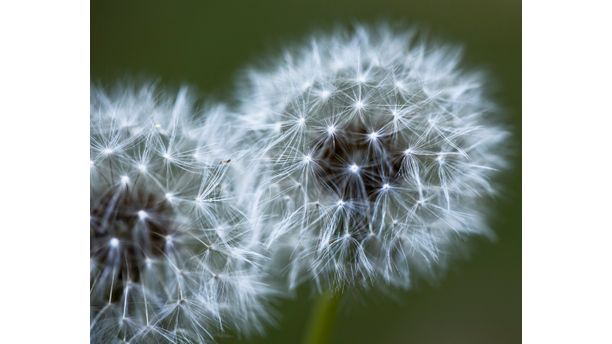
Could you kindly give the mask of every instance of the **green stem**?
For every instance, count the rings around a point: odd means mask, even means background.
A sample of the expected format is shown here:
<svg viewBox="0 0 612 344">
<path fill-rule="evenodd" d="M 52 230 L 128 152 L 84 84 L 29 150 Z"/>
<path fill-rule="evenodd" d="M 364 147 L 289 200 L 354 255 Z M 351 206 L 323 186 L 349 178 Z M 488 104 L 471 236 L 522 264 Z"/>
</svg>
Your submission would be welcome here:
<svg viewBox="0 0 612 344">
<path fill-rule="evenodd" d="M 330 339 L 335 322 L 338 307 L 341 296 L 340 292 L 328 291 L 321 294 L 318 298 L 312 311 L 309 328 L 305 335 L 303 343 L 306 344 L 326 344 L 330 342 Z"/>
</svg>

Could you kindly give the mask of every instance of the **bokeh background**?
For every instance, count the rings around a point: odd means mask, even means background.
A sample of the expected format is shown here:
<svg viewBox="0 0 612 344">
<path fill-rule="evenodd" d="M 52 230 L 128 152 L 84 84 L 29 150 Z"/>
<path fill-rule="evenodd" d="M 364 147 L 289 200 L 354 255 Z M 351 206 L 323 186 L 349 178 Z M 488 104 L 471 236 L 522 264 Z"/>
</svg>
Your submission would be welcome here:
<svg viewBox="0 0 612 344">
<path fill-rule="evenodd" d="M 311 31 L 355 22 L 370 23 L 385 21 L 402 24 L 417 24 L 426 28 L 433 36 L 465 46 L 465 65 L 486 69 L 494 80 L 496 99 L 505 109 L 506 121 L 513 130 L 514 152 L 512 168 L 498 179 L 504 190 L 491 205 L 490 223 L 497 233 L 497 241 L 474 240 L 469 258 L 454 262 L 447 276 L 436 284 L 420 283 L 413 290 L 384 297 L 365 293 L 342 304 L 332 338 L 332 343 L 434 343 L 438 344 L 517 343 L 521 341 L 521 167 L 520 163 L 521 121 L 521 2 L 517 0 L 315 0 L 308 1 L 276 0 L 239 1 L 91 0 L 91 80 L 109 85 L 127 76 L 155 78 L 163 85 L 173 87 L 185 82 L 197 87 L 202 94 L 221 101 L 228 100 L 238 72 L 252 61 L 258 61 L 288 42 L 302 38 Z M 313 301 L 311 293 L 302 289 L 295 298 L 278 305 L 279 318 L 276 325 L 269 327 L 266 335 L 245 339 L 221 338 L 219 343 L 299 343 L 307 325 Z"/>
</svg>

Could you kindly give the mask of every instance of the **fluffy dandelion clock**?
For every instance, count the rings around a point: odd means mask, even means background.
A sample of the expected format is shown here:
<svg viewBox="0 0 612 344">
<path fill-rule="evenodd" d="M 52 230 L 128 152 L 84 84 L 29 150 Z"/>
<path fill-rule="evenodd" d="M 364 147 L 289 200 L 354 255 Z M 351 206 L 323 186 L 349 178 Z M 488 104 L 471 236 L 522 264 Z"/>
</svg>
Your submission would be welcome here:
<svg viewBox="0 0 612 344">
<path fill-rule="evenodd" d="M 222 185 L 229 161 L 218 156 L 219 149 L 210 134 L 211 128 L 219 127 L 219 117 L 198 112 L 186 88 L 173 95 L 162 93 L 151 86 L 121 88 L 111 93 L 92 86 L 91 102 L 90 221 L 90 265 L 91 341 L 97 343 L 198 343 L 210 341 L 216 332 L 225 330 L 228 326 L 240 330 L 258 329 L 265 314 L 263 300 L 270 289 L 263 281 L 259 266 L 263 258 L 243 212 L 235 208 Z"/>
<path fill-rule="evenodd" d="M 370 285 L 379 281 L 402 287 L 409 287 L 413 274 L 429 276 L 445 264 L 458 243 L 473 235 L 491 234 L 483 219 L 483 198 L 496 192 L 490 180 L 494 173 L 505 165 L 503 147 L 508 134 L 499 123 L 497 109 L 487 94 L 487 85 L 483 73 L 461 69 L 459 49 L 418 39 L 413 32 L 395 32 L 385 27 L 359 27 L 351 33 L 337 31 L 331 35 L 314 37 L 306 44 L 289 51 L 269 69 L 253 69 L 247 72 L 240 120 L 244 130 L 240 132 L 245 146 L 259 145 L 261 151 L 251 172 L 260 176 L 254 194 L 266 196 L 264 211 L 274 223 L 267 238 L 268 247 L 289 253 L 288 274 L 292 288 L 308 278 L 320 286 Z"/>
</svg>

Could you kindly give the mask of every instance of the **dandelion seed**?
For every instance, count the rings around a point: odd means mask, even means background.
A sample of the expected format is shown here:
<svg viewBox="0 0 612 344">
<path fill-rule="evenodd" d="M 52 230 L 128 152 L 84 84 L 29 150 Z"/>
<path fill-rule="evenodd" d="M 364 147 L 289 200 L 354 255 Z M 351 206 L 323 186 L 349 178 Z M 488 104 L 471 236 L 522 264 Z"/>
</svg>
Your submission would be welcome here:
<svg viewBox="0 0 612 344">
<path fill-rule="evenodd" d="M 109 245 L 113 248 L 117 248 L 119 245 L 119 241 L 118 239 L 113 237 L 109 241 Z"/>
<path fill-rule="evenodd" d="M 274 123 L 273 127 L 275 132 L 279 133 L 280 132 L 281 132 L 282 127 L 282 123 L 278 122 L 276 123 Z M 298 122 L 299 124 L 299 121 Z"/>
<path fill-rule="evenodd" d="M 330 97 L 331 93 L 331 91 L 327 90 L 320 90 L 318 94 L 321 99 L 324 100 L 328 99 Z"/>
<path fill-rule="evenodd" d="M 148 216 L 147 212 L 143 210 L 139 210 L 137 214 L 139 219 L 142 221 L 144 221 Z"/>
</svg>

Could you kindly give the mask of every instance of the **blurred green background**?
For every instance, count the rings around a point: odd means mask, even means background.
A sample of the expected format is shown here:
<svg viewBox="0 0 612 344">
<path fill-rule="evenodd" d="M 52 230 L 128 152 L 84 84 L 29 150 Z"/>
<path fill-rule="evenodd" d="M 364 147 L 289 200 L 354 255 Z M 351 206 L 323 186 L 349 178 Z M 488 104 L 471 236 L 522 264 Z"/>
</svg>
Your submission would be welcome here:
<svg viewBox="0 0 612 344">
<path fill-rule="evenodd" d="M 521 339 L 521 169 L 520 161 L 521 95 L 521 2 L 516 0 L 387 0 L 237 1 L 91 0 L 91 79 L 109 85 L 126 76 L 157 77 L 163 85 L 174 86 L 186 82 L 198 87 L 201 92 L 219 100 L 228 99 L 238 71 L 253 60 L 258 61 L 283 45 L 312 31 L 355 22 L 369 23 L 382 21 L 422 25 L 435 36 L 465 46 L 466 65 L 482 67 L 490 73 L 494 81 L 496 98 L 506 111 L 507 121 L 514 133 L 514 152 L 512 169 L 498 179 L 505 189 L 493 203 L 490 222 L 498 235 L 497 241 L 475 240 L 469 259 L 454 262 L 448 275 L 436 285 L 421 283 L 413 290 L 390 297 L 364 294 L 343 304 L 332 337 L 332 343 L 519 343 Z M 314 299 L 308 291 L 301 290 L 296 299 L 283 302 L 279 306 L 280 317 L 276 326 L 269 327 L 265 337 L 255 337 L 237 342 L 260 343 L 300 343 Z M 235 343 L 237 339 L 221 338 L 220 343 Z"/>
</svg>

